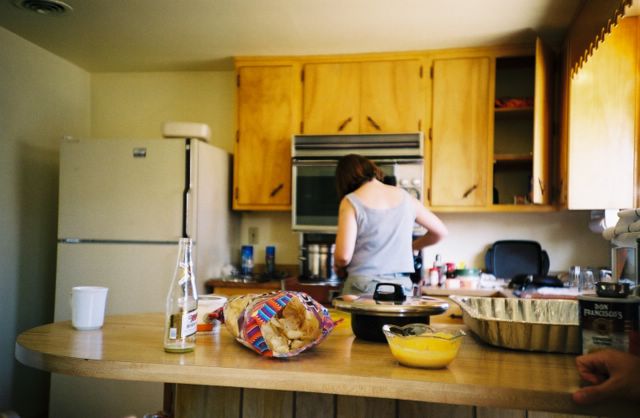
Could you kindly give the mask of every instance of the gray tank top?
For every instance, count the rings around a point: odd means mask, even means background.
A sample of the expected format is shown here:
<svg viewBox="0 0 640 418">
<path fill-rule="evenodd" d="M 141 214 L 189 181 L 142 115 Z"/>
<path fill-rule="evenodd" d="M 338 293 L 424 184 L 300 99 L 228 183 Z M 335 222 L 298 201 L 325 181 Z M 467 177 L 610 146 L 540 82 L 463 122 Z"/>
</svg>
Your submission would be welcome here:
<svg viewBox="0 0 640 418">
<path fill-rule="evenodd" d="M 403 191 L 404 195 L 400 204 L 395 207 L 386 209 L 379 209 L 367 207 L 355 194 L 351 193 L 345 196 L 355 209 L 357 225 L 357 233 L 354 251 L 351 261 L 347 268 L 349 275 L 376 275 L 398 273 L 414 273 L 414 268 L 412 252 L 412 234 L 416 216 L 415 208 L 408 193 Z"/>
</svg>

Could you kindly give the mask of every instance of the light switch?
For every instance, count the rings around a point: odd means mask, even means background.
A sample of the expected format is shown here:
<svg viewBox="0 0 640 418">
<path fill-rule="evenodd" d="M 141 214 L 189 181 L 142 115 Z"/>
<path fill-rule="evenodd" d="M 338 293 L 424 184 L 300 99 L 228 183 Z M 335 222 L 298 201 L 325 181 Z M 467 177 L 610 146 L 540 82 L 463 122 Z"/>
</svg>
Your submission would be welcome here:
<svg viewBox="0 0 640 418">
<path fill-rule="evenodd" d="M 254 244 L 252 245 L 258 244 L 259 235 L 258 234 L 258 227 L 249 227 L 248 230 L 248 238 L 249 244 Z"/>
</svg>

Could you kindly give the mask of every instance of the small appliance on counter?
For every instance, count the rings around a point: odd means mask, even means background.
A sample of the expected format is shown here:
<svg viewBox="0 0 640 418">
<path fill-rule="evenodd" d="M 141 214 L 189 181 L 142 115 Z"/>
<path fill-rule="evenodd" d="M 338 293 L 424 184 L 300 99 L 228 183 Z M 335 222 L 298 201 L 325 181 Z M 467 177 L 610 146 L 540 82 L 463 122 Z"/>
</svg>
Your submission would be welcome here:
<svg viewBox="0 0 640 418">
<path fill-rule="evenodd" d="M 314 233 L 312 234 L 301 234 L 300 257 L 300 274 L 299 281 L 303 283 L 335 283 L 340 281 L 334 270 L 335 234 L 328 234 Z"/>
<path fill-rule="evenodd" d="M 300 240 L 299 275 L 295 280 L 287 282 L 285 286 L 287 290 L 291 290 L 305 292 L 319 302 L 327 306 L 331 304 L 332 300 L 341 293 L 343 282 L 337 275 L 334 270 L 334 266 L 335 234 L 313 233 L 300 233 Z"/>
<path fill-rule="evenodd" d="M 510 279 L 509 287 L 521 291 L 531 288 L 548 287 L 563 287 L 563 282 L 557 277 L 549 276 L 549 267 L 550 263 L 548 254 L 537 241 L 525 240 L 501 240 L 494 243 L 487 251 L 485 257 L 486 270 L 497 278 Z"/>
<path fill-rule="evenodd" d="M 401 326 L 417 323 L 430 324 L 430 316 L 442 314 L 450 307 L 446 301 L 440 299 L 426 296 L 410 297 L 406 296 L 401 286 L 395 283 L 378 283 L 372 295 L 345 295 L 337 297 L 333 300 L 333 304 L 336 309 L 351 313 L 351 327 L 355 336 L 365 340 L 382 342 L 386 340 L 382 327 L 387 324 Z"/>
</svg>

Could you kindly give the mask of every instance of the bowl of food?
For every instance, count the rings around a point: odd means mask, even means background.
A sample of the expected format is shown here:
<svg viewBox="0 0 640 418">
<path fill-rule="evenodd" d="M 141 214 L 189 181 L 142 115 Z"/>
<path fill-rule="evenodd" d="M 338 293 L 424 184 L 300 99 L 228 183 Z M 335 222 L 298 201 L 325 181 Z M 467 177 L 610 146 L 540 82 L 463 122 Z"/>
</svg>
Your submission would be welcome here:
<svg viewBox="0 0 640 418">
<path fill-rule="evenodd" d="M 433 369 L 445 368 L 456 358 L 464 335 L 466 335 L 462 330 L 453 328 L 434 328 L 426 324 L 417 323 L 401 326 L 387 324 L 383 326 L 383 331 L 393 355 L 399 363 L 406 366 Z"/>
</svg>

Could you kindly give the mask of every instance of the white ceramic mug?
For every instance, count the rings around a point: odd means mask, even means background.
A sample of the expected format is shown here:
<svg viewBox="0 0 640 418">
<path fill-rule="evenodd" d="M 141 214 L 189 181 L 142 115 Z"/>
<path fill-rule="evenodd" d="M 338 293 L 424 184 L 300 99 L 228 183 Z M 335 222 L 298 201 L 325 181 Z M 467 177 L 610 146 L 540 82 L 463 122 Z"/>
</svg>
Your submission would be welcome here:
<svg viewBox="0 0 640 418">
<path fill-rule="evenodd" d="M 72 316 L 72 326 L 79 330 L 94 330 L 99 329 L 103 326 L 108 288 L 104 287 L 90 286 L 78 286 L 72 288 L 71 298 Z"/>
</svg>

